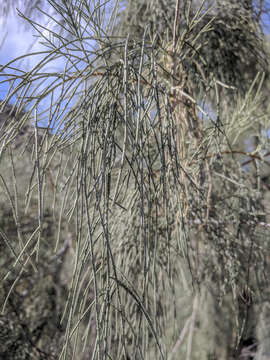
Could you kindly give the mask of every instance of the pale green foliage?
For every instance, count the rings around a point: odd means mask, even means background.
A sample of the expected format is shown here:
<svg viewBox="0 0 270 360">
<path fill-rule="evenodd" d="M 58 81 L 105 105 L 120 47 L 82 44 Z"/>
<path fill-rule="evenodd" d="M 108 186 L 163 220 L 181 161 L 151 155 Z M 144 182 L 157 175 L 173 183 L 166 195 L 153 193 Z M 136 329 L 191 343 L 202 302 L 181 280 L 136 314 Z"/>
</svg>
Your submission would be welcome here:
<svg viewBox="0 0 270 360">
<path fill-rule="evenodd" d="M 0 107 L 7 121 L 0 131 L 1 219 L 1 248 L 7 255 L 1 270 L 3 289 L 0 297 L 3 314 L 1 320 L 8 328 L 25 326 L 21 336 L 16 334 L 12 346 L 21 338 L 26 339 L 25 359 L 38 355 L 66 359 L 227 359 L 240 356 L 247 347 L 244 343 L 252 338 L 259 342 L 258 353 L 262 360 L 269 347 L 263 338 L 269 333 L 268 266 L 269 237 L 268 210 L 266 202 L 267 190 L 260 178 L 270 147 L 265 132 L 269 129 L 268 111 L 265 107 L 263 92 L 266 79 L 254 69 L 248 74 L 248 80 L 239 91 L 234 87 L 245 80 L 238 71 L 232 85 L 223 83 L 232 75 L 230 68 L 221 80 L 220 71 L 209 59 L 198 56 L 200 51 L 207 53 L 207 45 L 204 41 L 211 32 L 219 13 L 206 8 L 206 2 L 195 10 L 186 2 L 184 31 L 176 4 L 172 2 L 167 14 L 173 21 L 164 38 L 157 22 L 166 12 L 153 12 L 149 27 L 129 17 L 133 8 L 150 11 L 157 3 L 133 2 L 124 14 L 124 20 L 118 17 L 118 4 L 82 1 L 55 1 L 51 2 L 62 21 L 58 24 L 64 31 L 46 33 L 31 19 L 26 20 L 40 31 L 45 50 L 42 59 L 27 73 L 14 68 L 12 62 L 1 66 L 1 80 L 9 82 L 10 88 Z M 66 64 L 63 73 L 48 70 L 47 65 L 59 57 Z M 261 39 L 251 61 L 257 65 L 264 55 Z M 130 35 L 123 32 L 125 19 L 131 19 Z M 250 47 L 256 44 L 257 35 L 245 38 Z M 12 112 L 8 104 L 14 94 L 18 99 Z M 12 301 L 16 301 L 24 318 L 17 316 Z M 31 287 L 37 298 L 41 297 L 40 306 L 32 299 Z M 5 357 L 11 347 L 0 348 Z M 239 60 L 238 65 L 245 71 L 247 65 Z M 228 108 L 232 93 L 236 101 Z M 38 126 L 46 120 L 47 130 Z M 60 342 L 51 341 L 49 332 Z M 262 305 L 266 316 L 259 316 Z M 44 99 L 49 105 L 44 113 Z"/>
</svg>

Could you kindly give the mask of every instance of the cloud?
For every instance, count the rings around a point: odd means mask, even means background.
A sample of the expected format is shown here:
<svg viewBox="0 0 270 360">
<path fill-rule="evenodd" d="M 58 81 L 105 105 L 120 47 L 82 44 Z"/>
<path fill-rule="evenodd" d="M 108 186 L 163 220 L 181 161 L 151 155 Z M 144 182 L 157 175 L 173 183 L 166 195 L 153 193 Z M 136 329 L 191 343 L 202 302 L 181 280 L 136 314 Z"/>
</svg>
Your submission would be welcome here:
<svg viewBox="0 0 270 360">
<path fill-rule="evenodd" d="M 5 23 L 0 17 L 0 31 L 0 44 L 2 44 L 0 51 L 0 65 L 4 65 L 13 60 L 22 57 L 18 60 L 12 62 L 11 66 L 14 68 L 25 71 L 30 71 L 38 62 L 42 60 L 44 56 L 43 54 L 35 55 L 30 54 L 48 50 L 44 45 L 40 43 L 41 38 L 36 36 L 37 34 L 33 28 L 29 26 L 22 26 L 22 21 L 17 14 L 10 14 L 8 19 Z M 46 71 L 51 72 L 49 71 L 59 72 L 64 70 L 64 59 L 57 59 L 50 62 L 51 63 L 41 69 L 42 72 Z M 9 82 L 0 83 L 0 99 L 5 98 L 9 88 Z M 43 109 L 49 107 L 49 99 L 44 99 L 41 105 Z M 5 68 L 4 73 L 17 73 L 14 69 L 10 70 Z M 48 31 L 44 29 L 44 35 L 48 36 Z M 3 72 L 0 81 L 4 81 Z M 16 101 L 15 95 L 10 101 Z M 29 54 L 31 55 L 24 58 L 21 56 Z M 45 82 L 40 88 L 46 86 Z M 21 72 L 17 71 L 18 75 Z M 49 29 L 50 24 L 47 25 Z"/>
<path fill-rule="evenodd" d="M 25 71 L 29 71 L 34 68 L 37 63 L 45 58 L 46 54 L 33 55 L 33 53 L 50 50 L 40 42 L 45 41 L 40 35 L 32 26 L 22 26 L 22 19 L 16 14 L 10 14 L 8 21 L 2 23 L 2 28 L 0 25 L 0 45 L 5 33 L 6 37 L 0 51 L 0 65 L 3 65 L 21 56 L 21 59 L 17 60 L 10 65 L 14 68 Z M 69 108 L 76 102 L 77 96 L 80 96 L 80 91 L 82 86 L 81 79 L 68 82 L 66 82 L 62 88 L 61 79 L 58 79 L 58 87 L 56 87 L 54 82 L 57 77 L 51 76 L 46 76 L 36 80 L 27 91 L 27 96 L 33 96 L 31 90 L 35 89 L 34 97 L 48 86 L 52 85 L 53 91 L 39 103 L 38 111 L 41 112 L 48 109 L 52 100 L 56 103 L 59 97 L 62 96 L 64 90 L 69 92 L 65 93 L 66 99 L 72 99 L 68 103 Z M 94 40 L 88 38 L 84 43 L 84 49 L 88 52 L 89 58 L 81 51 L 80 44 L 71 45 L 63 51 L 64 55 L 53 60 L 49 60 L 48 63 L 36 71 L 48 74 L 51 73 L 61 73 L 65 71 L 65 65 L 72 73 L 82 69 L 88 65 L 92 49 L 95 44 Z M 49 28 L 57 33 L 56 22 L 52 21 L 50 17 L 46 19 L 45 16 L 36 19 L 36 23 L 41 23 L 44 27 L 39 29 L 45 37 L 50 38 Z M 9 87 L 9 83 L 14 87 L 14 83 L 6 81 L 5 83 L 0 84 L 0 98 L 5 98 L 8 92 Z M 59 119 L 69 111 L 66 108 L 61 112 L 68 100 L 62 100 L 58 112 L 56 123 L 59 123 Z M 94 36 L 90 24 L 84 36 Z M 13 74 L 17 72 L 13 69 L 5 69 L 4 74 L 8 73 Z M 48 113 L 41 116 L 48 122 Z M 10 102 L 14 102 L 18 99 L 13 95 Z M 86 24 L 84 18 L 81 24 L 83 28 Z M 0 74 L 0 82 L 3 81 L 3 74 Z M 15 86 L 19 84 L 21 80 L 16 80 Z M 21 96 L 21 92 L 17 92 L 16 96 Z M 57 39 L 50 39 L 59 44 Z M 76 94 L 71 93 L 76 87 Z M 58 14 L 60 19 L 57 20 L 61 21 L 61 14 Z M 51 13 L 50 9 L 47 9 L 47 13 Z M 64 34 L 63 37 L 71 35 L 69 34 Z M 27 53 L 30 56 L 23 58 Z"/>
<path fill-rule="evenodd" d="M 27 54 L 47 50 L 40 42 L 40 38 L 35 37 L 35 31 L 30 27 L 23 27 L 19 22 L 18 16 L 14 15 L 10 15 L 7 22 L 4 26 L 0 26 L 4 31 L 2 31 L 2 39 L 0 36 L 0 44 L 2 43 L 0 50 L 0 54 L 1 64 L 4 64 L 20 56 Z M 35 65 L 38 60 L 36 56 L 28 57 L 24 60 L 22 60 L 20 65 L 22 70 L 28 70 Z M 48 35 L 48 30 L 44 30 L 44 35 Z M 50 24 L 46 25 L 50 27 Z M 38 58 L 41 59 L 41 56 Z"/>
<path fill-rule="evenodd" d="M 18 27 L 18 22 L 15 16 L 10 16 L 7 23 L 3 26 L 7 35 L 5 39 L 4 43 L 1 49 L 1 61 L 2 63 L 5 59 L 9 60 L 13 58 L 23 54 L 26 50 L 30 43 L 32 37 L 32 33 L 23 29 Z"/>
</svg>

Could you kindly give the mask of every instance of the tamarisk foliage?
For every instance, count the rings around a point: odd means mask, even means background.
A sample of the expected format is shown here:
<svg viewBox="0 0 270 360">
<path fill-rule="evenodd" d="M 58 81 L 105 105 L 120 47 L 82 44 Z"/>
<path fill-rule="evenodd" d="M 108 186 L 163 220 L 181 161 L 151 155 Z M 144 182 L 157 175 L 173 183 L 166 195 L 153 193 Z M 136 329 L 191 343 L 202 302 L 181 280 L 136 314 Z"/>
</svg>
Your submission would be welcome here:
<svg viewBox="0 0 270 360">
<path fill-rule="evenodd" d="M 1 220 L 0 224 L 1 268 L 0 355 L 7 359 L 213 359 L 252 358 L 262 360 L 270 357 L 269 294 L 269 187 L 267 183 L 268 158 L 270 153 L 267 132 L 269 128 L 269 112 L 265 96 L 268 80 L 267 47 L 260 26 L 262 8 L 248 2 L 218 1 L 209 6 L 208 2 L 174 1 L 135 1 L 117 2 L 48 0 L 58 16 L 55 25 L 62 29 L 56 32 L 54 26 L 46 30 L 36 21 L 20 14 L 37 32 L 44 47 L 35 65 L 28 72 L 16 68 L 16 59 L 0 67 L 1 81 L 9 84 L 9 90 L 0 105 L 0 148 Z M 57 71 L 48 65 L 59 59 L 63 60 L 63 71 Z"/>
</svg>

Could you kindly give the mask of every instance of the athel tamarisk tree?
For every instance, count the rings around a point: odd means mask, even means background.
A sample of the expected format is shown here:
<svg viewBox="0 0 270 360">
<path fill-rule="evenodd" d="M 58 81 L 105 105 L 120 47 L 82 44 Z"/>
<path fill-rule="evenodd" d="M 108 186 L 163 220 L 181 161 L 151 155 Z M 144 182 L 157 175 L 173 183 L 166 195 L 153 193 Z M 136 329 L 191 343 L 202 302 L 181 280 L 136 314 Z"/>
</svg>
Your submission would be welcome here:
<svg viewBox="0 0 270 360">
<path fill-rule="evenodd" d="M 44 49 L 0 65 L 0 82 L 8 88 L 0 104 L 0 282 L 0 359 L 124 359 L 168 359 L 205 360 L 250 359 L 265 360 L 270 358 L 269 213 L 269 116 L 268 95 L 269 81 L 267 36 L 262 32 L 262 16 L 267 14 L 267 2 L 255 1 L 127 0 L 123 1 L 47 0 L 18 12 L 22 20 L 32 28 Z M 36 60 L 33 66 L 26 71 L 19 61 L 30 58 Z M 12 9 L 10 1 L 5 1 L 2 16 Z"/>
</svg>

